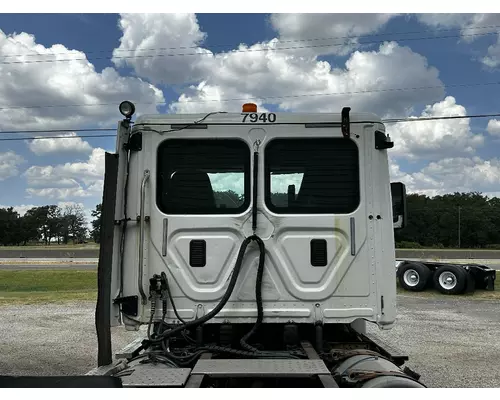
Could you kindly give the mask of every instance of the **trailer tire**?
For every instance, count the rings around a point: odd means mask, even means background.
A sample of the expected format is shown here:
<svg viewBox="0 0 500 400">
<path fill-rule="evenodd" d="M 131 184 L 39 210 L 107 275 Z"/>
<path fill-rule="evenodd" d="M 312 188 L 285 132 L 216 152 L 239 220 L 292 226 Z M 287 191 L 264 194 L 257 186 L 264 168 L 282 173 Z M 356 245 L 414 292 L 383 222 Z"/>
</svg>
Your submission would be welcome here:
<svg viewBox="0 0 500 400">
<path fill-rule="evenodd" d="M 428 281 L 431 273 L 430 271 L 424 264 L 416 262 L 409 262 L 404 264 L 398 268 L 399 283 L 405 290 L 417 292 L 423 291 L 427 286 Z"/>
<path fill-rule="evenodd" d="M 462 268 L 458 266 L 452 265 L 446 265 L 439 267 L 435 272 L 433 278 L 436 289 L 443 294 L 447 294 L 454 295 L 462 293 L 465 289 L 467 282 L 467 272 Z"/>
</svg>

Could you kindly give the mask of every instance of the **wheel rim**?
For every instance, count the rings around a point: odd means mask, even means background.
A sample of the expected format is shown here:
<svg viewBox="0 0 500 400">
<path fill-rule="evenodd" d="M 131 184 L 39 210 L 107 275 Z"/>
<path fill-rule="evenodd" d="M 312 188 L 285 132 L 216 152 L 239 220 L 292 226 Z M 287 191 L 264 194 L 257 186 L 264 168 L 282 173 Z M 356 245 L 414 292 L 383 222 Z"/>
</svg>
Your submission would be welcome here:
<svg viewBox="0 0 500 400">
<path fill-rule="evenodd" d="M 403 279 L 406 285 L 410 287 L 414 287 L 417 286 L 420 281 L 420 277 L 418 273 L 413 269 L 409 269 L 403 273 Z"/>
<path fill-rule="evenodd" d="M 449 290 L 450 290 L 456 287 L 457 283 L 457 278 L 455 274 L 451 272 L 448 271 L 444 271 L 439 277 L 439 283 L 444 289 Z"/>
</svg>

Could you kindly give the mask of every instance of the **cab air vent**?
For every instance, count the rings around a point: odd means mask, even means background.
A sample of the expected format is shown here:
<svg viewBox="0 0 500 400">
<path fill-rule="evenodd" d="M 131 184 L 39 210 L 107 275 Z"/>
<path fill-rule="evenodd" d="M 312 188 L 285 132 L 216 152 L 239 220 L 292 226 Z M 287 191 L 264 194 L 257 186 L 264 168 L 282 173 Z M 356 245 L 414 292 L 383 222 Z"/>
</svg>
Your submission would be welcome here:
<svg viewBox="0 0 500 400">
<path fill-rule="evenodd" d="M 327 244 L 325 239 L 312 239 L 310 243 L 311 265 L 315 267 L 323 267 L 327 265 Z"/>
<path fill-rule="evenodd" d="M 204 267 L 206 264 L 206 240 L 190 240 L 190 248 L 189 261 L 191 267 Z"/>
</svg>

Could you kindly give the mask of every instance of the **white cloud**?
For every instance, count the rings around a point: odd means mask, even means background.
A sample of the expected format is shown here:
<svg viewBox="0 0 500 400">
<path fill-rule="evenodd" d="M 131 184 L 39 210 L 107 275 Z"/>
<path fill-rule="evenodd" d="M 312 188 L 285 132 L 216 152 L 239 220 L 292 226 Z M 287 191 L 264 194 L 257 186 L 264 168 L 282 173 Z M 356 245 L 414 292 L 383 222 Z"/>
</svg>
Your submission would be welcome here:
<svg viewBox="0 0 500 400">
<path fill-rule="evenodd" d="M 0 96 L 0 129 L 6 130 L 45 129 L 56 129 L 113 124 L 119 118 L 118 106 L 121 101 L 127 99 L 143 103 L 155 103 L 164 101 L 163 93 L 156 87 L 135 77 L 122 77 L 112 68 L 106 68 L 101 72 L 97 72 L 84 53 L 77 50 L 71 50 L 60 44 L 56 44 L 48 48 L 36 43 L 35 36 L 25 33 L 7 35 L 0 30 Z M 152 104 L 145 104 L 140 107 L 141 112 L 150 113 L 156 112 L 156 106 Z M 62 107 L 36 108 L 41 105 L 62 105 Z M 8 108 L 16 106 L 36 106 L 32 108 Z M 73 107 L 73 105 L 86 105 L 82 107 Z"/>
<path fill-rule="evenodd" d="M 281 47 L 311 47 L 307 49 L 301 49 L 302 54 L 333 54 L 346 55 L 359 45 L 359 40 L 354 36 L 366 35 L 380 31 L 395 14 L 331 14 L 327 13 L 321 14 L 272 14 L 271 19 L 271 24 L 277 31 L 282 41 Z"/>
<path fill-rule="evenodd" d="M 479 60 L 488 67 L 495 68 L 500 66 L 500 14 L 491 14 L 473 14 L 467 22 L 462 25 L 462 39 L 467 42 L 472 42 L 480 38 L 484 34 L 488 32 L 497 32 L 497 41 L 488 47 L 486 55 Z"/>
<path fill-rule="evenodd" d="M 387 131 L 395 142 L 395 147 L 391 152 L 394 156 L 412 159 L 422 158 L 429 159 L 439 159 L 445 156 L 470 155 L 474 154 L 476 148 L 484 144 L 484 137 L 479 134 L 474 134 L 471 130 L 469 119 L 453 119 L 451 120 L 434 120 L 392 124 L 387 124 Z M 443 101 L 427 106 L 420 117 L 463 116 L 467 115 L 465 108 L 457 103 L 454 97 L 448 96 Z"/>
<path fill-rule="evenodd" d="M 409 192 L 415 192 L 425 194 L 430 196 L 441 195 L 448 193 L 477 191 L 485 193 L 493 194 L 498 191 L 500 184 L 500 160 L 496 158 L 489 160 L 484 160 L 479 157 L 449 157 L 438 161 L 432 162 L 418 172 L 410 173 L 406 173 L 401 171 L 395 161 L 391 159 L 391 181 L 400 181 L 406 184 Z"/>
<path fill-rule="evenodd" d="M 54 153 L 88 153 L 92 151 L 92 148 L 88 142 L 83 140 L 74 132 L 69 132 L 69 133 L 57 135 L 58 139 L 53 138 L 37 139 L 27 142 L 29 149 L 37 155 L 44 155 Z"/>
<path fill-rule="evenodd" d="M 461 39 L 465 42 L 471 43 L 487 34 L 496 33 L 497 37 L 497 41 L 488 47 L 487 54 L 479 59 L 485 66 L 492 68 L 500 67 L 500 14 L 491 13 L 489 14 L 424 14 L 417 16 L 421 22 L 430 26 L 436 27 L 461 28 Z"/>
<path fill-rule="evenodd" d="M 174 103 L 170 107 L 173 112 L 202 112 L 218 110 L 233 111 L 240 110 L 242 100 L 223 102 L 223 100 L 257 98 L 275 96 L 265 100 L 265 104 L 278 104 L 282 110 L 329 112 L 336 111 L 347 105 L 358 111 L 373 112 L 382 115 L 406 115 L 414 105 L 441 99 L 444 93 L 437 69 L 428 66 L 426 58 L 406 47 L 402 47 L 393 42 L 381 45 L 377 51 L 354 52 L 347 61 L 344 68 L 333 68 L 328 62 L 271 51 L 278 45 L 276 41 L 249 46 L 240 45 L 240 49 L 260 50 L 264 49 L 269 51 L 232 52 L 217 54 L 212 68 L 206 71 L 206 80 L 197 86 L 193 86 Z M 411 87 L 437 87 L 436 89 L 416 90 L 390 90 L 396 88 L 408 88 Z M 330 95 L 333 93 L 348 93 L 340 95 Z M 214 102 L 206 101 L 215 98 Z"/>
<path fill-rule="evenodd" d="M 7 151 L 9 152 L 0 153 L 0 181 L 19 175 L 19 171 L 18 167 L 25 161 L 23 157 L 19 155 L 12 151 Z"/>
<path fill-rule="evenodd" d="M 212 54 L 208 51 L 198 46 L 205 38 L 206 34 L 201 32 L 195 14 L 170 13 L 168 14 L 121 14 L 119 26 L 123 33 L 120 42 L 120 46 L 113 51 L 113 61 L 117 67 L 132 66 L 139 77 L 145 77 L 156 83 L 163 83 L 167 84 L 191 82 L 200 80 L 206 68 L 207 55 L 191 55 L 195 54 Z"/>
<path fill-rule="evenodd" d="M 440 28 L 451 28 L 460 27 L 464 25 L 469 22 L 472 16 L 471 14 L 442 13 L 438 14 L 430 13 L 426 13 L 424 14 L 418 14 L 417 19 L 421 22 L 427 25 Z"/>
<path fill-rule="evenodd" d="M 487 66 L 493 68 L 499 67 L 500 65 L 500 33 L 497 38 L 497 42 L 494 44 L 488 47 L 487 54 L 488 55 L 482 58 L 482 62 Z"/>
<path fill-rule="evenodd" d="M 181 92 L 177 102 L 170 105 L 171 112 L 188 113 L 219 111 L 240 111 L 242 102 L 249 99 L 266 98 L 257 102 L 262 110 L 262 104 L 278 104 L 282 110 L 317 111 L 339 111 L 345 104 L 361 111 L 373 111 L 380 114 L 397 115 L 406 114 L 415 104 L 424 104 L 441 99 L 445 93 L 437 69 L 429 66 L 425 57 L 393 42 L 384 43 L 375 51 L 360 51 L 352 54 L 344 67 L 336 67 L 325 61 L 319 61 L 317 56 L 331 50 L 317 50 L 310 52 L 295 50 L 280 51 L 283 45 L 278 38 L 269 41 L 250 45 L 242 44 L 232 51 L 213 54 L 199 47 L 206 35 L 201 31 L 195 16 L 191 14 L 123 14 L 120 19 L 120 26 L 123 32 L 119 47 L 114 52 L 116 66 L 132 66 L 136 74 L 153 82 L 188 83 L 188 87 Z M 270 17 L 282 40 L 294 40 L 308 35 L 325 37 L 329 35 L 358 35 L 378 31 L 390 19 L 391 15 L 337 15 L 333 14 L 317 15 L 295 15 L 283 14 Z M 166 57 L 159 56 L 180 51 L 164 49 L 184 47 L 183 53 L 203 52 L 207 55 Z M 426 86 L 426 90 L 390 90 L 396 88 L 410 88 Z M 134 55 L 138 58 L 116 58 Z M 373 90 L 373 93 L 353 93 Z M 139 57 L 143 55 L 157 55 L 154 57 Z M 331 95 L 339 92 L 345 95 Z"/>
<path fill-rule="evenodd" d="M 27 188 L 26 191 L 30 197 L 35 196 L 40 197 L 44 197 L 50 199 L 64 199 L 82 197 L 89 197 L 93 195 L 81 187 L 71 188 L 67 188 L 63 189 L 51 187 L 52 188 L 45 188 L 39 189 L 31 188 Z"/>
<path fill-rule="evenodd" d="M 462 39 L 466 41 L 473 41 L 480 37 L 484 34 L 493 32 L 500 31 L 500 14 L 490 13 L 486 14 L 482 13 L 470 14 L 459 14 L 449 13 L 435 14 L 430 13 L 426 14 L 421 14 L 417 15 L 417 19 L 421 22 L 432 27 L 441 28 L 460 28 L 461 30 Z"/>
<path fill-rule="evenodd" d="M 104 159 L 105 151 L 101 148 L 94 148 L 87 161 L 68 163 L 53 166 L 49 165 L 45 166 L 31 166 L 23 175 L 27 180 L 28 187 L 26 191 L 29 195 L 34 196 L 52 198 L 62 200 L 67 200 L 71 198 L 98 196 L 102 193 L 102 188 L 104 173 Z"/>
<path fill-rule="evenodd" d="M 487 132 L 492 135 L 495 136 L 500 136 L 500 120 L 494 119 L 490 120 L 489 121 L 487 127 Z"/>
<path fill-rule="evenodd" d="M 28 181 L 29 185 L 34 188 L 44 188 L 49 185 L 53 188 L 72 188 L 79 187 L 80 185 L 77 180 L 68 178 L 62 178 L 55 181 L 51 173 L 54 169 L 50 168 L 30 167 L 28 175 L 27 173 L 26 176 L 29 180 Z"/>
</svg>

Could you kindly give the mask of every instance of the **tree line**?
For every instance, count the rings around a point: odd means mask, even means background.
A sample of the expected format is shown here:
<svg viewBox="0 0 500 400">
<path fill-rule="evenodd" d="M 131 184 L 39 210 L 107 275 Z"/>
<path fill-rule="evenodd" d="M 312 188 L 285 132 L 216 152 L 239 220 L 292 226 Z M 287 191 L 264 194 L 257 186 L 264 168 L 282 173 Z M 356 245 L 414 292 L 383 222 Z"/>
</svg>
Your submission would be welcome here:
<svg viewBox="0 0 500 400">
<path fill-rule="evenodd" d="M 490 198 L 477 192 L 470 192 L 431 197 L 418 194 L 408 194 L 407 199 L 408 222 L 406 228 L 394 231 L 397 247 L 404 248 L 487 248 L 500 249 L 500 198 Z M 62 207 L 51 205 L 31 208 L 22 216 L 12 208 L 0 208 L 0 245 L 24 245 L 35 242 L 49 245 L 53 243 L 81 243 L 87 241 L 99 242 L 102 204 L 97 204 L 91 215 L 90 228 L 82 207 L 77 205 L 69 205 Z M 241 204 L 242 196 L 230 191 L 215 193 L 217 203 L 228 208 Z M 286 204 L 286 194 L 276 194 L 272 202 Z"/>
<path fill-rule="evenodd" d="M 395 238 L 398 247 L 415 248 L 423 247 L 428 248 L 483 248 L 500 249 L 500 198 L 490 198 L 478 192 L 470 192 L 468 193 L 456 193 L 432 197 L 416 194 L 408 194 L 407 199 L 408 221 L 404 229 L 395 231 Z"/>
<path fill-rule="evenodd" d="M 92 211 L 92 215 L 95 219 L 92 222 L 92 229 L 88 229 L 85 214 L 85 210 L 79 205 L 74 205 L 70 204 L 63 207 L 55 205 L 49 205 L 29 208 L 24 215 L 20 215 L 13 207 L 5 208 L 0 208 L 0 245 L 25 245 L 35 243 L 41 243 L 47 245 L 54 243 L 62 244 L 75 243 L 83 243 L 89 240 L 97 242 L 100 229 L 100 206 L 96 206 L 96 210 Z"/>
<path fill-rule="evenodd" d="M 401 248 L 485 248 L 500 249 L 500 198 L 490 198 L 478 192 L 458 193 L 440 196 L 430 197 L 418 194 L 407 194 L 407 203 L 408 219 L 406 228 L 395 231 L 396 246 Z M 243 201 L 242 196 L 230 191 L 216 193 L 216 201 L 229 207 L 233 204 L 239 204 Z M 288 205 L 288 195 L 284 193 L 272 193 L 273 204 L 283 206 Z"/>
</svg>

